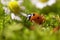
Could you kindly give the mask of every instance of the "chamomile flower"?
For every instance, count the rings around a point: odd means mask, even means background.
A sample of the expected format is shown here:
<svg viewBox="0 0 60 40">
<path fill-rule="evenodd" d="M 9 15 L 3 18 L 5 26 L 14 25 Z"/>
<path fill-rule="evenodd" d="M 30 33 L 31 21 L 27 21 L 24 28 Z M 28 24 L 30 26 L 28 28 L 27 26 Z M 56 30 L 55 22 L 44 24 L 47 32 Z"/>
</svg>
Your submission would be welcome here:
<svg viewBox="0 0 60 40">
<path fill-rule="evenodd" d="M 3 3 L 3 8 L 6 14 L 11 14 L 11 18 L 17 20 L 21 20 L 19 16 L 15 14 L 21 13 L 20 12 L 20 10 L 24 10 L 25 8 L 25 7 L 21 5 L 23 1 L 24 0 L 1 0 L 2 5 Z"/>
<path fill-rule="evenodd" d="M 56 2 L 56 0 L 31 0 L 31 3 L 36 6 L 36 7 L 41 9 L 47 6 L 47 5 L 50 6 Z"/>
</svg>

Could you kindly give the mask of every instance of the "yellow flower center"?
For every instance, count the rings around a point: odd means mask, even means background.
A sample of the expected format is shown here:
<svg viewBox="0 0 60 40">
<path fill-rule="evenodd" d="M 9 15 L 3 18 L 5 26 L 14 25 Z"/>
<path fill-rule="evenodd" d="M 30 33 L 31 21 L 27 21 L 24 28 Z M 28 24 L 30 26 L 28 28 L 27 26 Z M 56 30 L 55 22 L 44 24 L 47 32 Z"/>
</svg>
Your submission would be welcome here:
<svg viewBox="0 0 60 40">
<path fill-rule="evenodd" d="M 50 0 L 38 0 L 43 3 L 44 3 Z"/>
<path fill-rule="evenodd" d="M 9 2 L 8 6 L 11 10 L 11 11 L 15 13 L 19 13 L 20 9 L 19 5 L 18 5 L 17 1 L 12 1 L 10 2 Z"/>
</svg>

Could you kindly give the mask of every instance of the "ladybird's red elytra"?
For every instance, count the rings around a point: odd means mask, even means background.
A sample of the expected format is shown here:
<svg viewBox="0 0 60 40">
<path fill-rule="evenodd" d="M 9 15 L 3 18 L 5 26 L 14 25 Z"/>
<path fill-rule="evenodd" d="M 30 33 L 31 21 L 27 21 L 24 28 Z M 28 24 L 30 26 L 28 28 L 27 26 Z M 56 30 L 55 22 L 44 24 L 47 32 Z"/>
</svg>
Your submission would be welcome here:
<svg viewBox="0 0 60 40">
<path fill-rule="evenodd" d="M 44 21 L 44 16 L 41 15 L 37 13 L 34 13 L 32 17 L 31 15 L 29 19 L 31 22 L 39 23 L 37 24 L 42 24 Z"/>
</svg>

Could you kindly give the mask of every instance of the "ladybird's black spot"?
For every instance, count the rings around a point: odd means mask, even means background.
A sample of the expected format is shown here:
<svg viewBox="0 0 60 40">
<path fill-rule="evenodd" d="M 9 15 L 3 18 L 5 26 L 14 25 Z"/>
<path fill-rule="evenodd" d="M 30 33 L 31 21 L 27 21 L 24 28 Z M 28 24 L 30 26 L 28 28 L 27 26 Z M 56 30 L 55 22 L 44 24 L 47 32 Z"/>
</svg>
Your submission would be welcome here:
<svg viewBox="0 0 60 40">
<path fill-rule="evenodd" d="M 35 14 L 32 15 L 35 16 Z"/>
<path fill-rule="evenodd" d="M 36 18 L 39 19 L 39 17 Z"/>
</svg>

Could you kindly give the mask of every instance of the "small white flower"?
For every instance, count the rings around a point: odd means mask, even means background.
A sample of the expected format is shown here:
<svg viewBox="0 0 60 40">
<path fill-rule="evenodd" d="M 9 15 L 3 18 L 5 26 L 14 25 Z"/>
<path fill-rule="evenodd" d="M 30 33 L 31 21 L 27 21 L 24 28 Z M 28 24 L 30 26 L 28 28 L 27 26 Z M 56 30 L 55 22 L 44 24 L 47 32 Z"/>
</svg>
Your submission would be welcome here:
<svg viewBox="0 0 60 40">
<path fill-rule="evenodd" d="M 31 3 L 36 6 L 36 7 L 41 9 L 47 6 L 47 5 L 50 6 L 56 2 L 56 0 L 31 0 Z"/>
<path fill-rule="evenodd" d="M 4 10 L 6 14 L 11 14 L 11 19 L 16 20 L 21 20 L 21 18 L 17 15 L 14 14 L 19 12 L 18 11 L 20 12 L 19 7 L 21 6 L 21 9 L 24 10 L 25 8 L 26 7 L 22 7 L 21 4 L 22 4 L 23 0 L 15 0 L 17 1 L 13 0 L 1 0 L 1 2 L 3 5 L 3 10 Z M 13 10 L 13 14 L 12 12 Z"/>
</svg>

